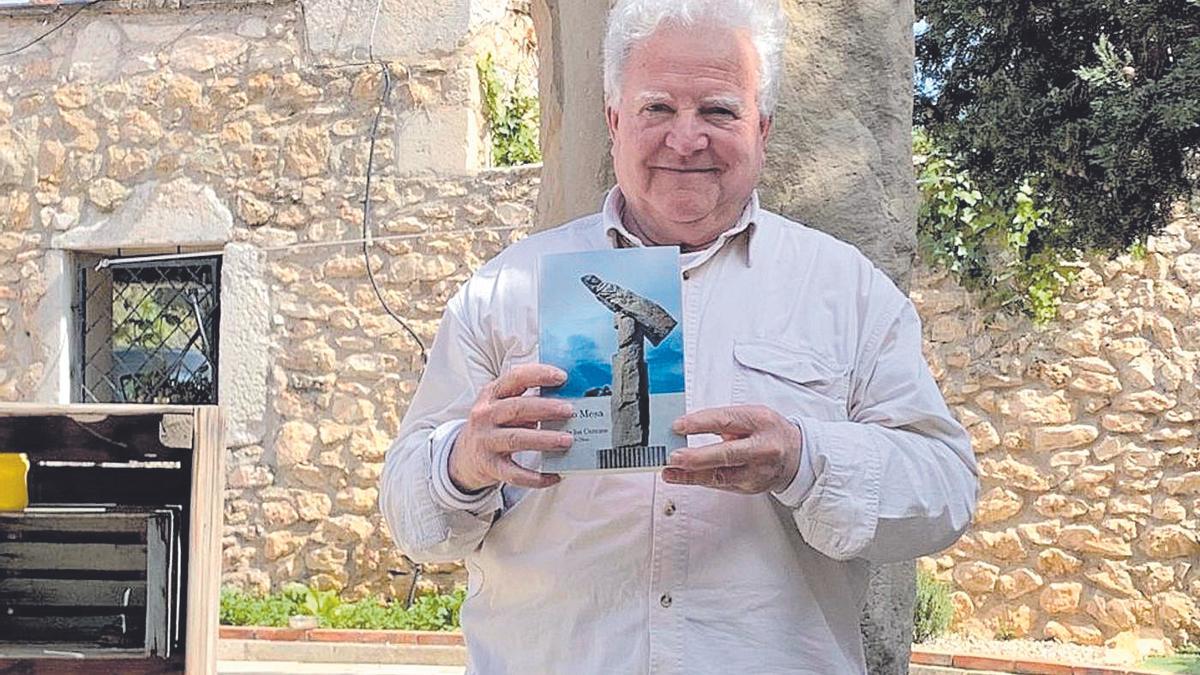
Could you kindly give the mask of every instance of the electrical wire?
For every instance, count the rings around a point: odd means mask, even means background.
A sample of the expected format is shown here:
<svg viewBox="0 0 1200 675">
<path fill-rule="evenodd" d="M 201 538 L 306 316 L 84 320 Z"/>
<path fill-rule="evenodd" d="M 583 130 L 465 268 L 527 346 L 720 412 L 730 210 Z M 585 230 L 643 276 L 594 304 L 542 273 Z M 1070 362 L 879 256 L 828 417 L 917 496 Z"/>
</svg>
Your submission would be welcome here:
<svg viewBox="0 0 1200 675">
<path fill-rule="evenodd" d="M 391 89 L 391 80 L 389 68 L 375 57 L 373 50 L 375 34 L 383 0 L 376 0 L 375 8 L 368 40 L 368 61 L 379 64 L 383 78 L 384 87 L 372 126 L 368 151 L 363 206 L 363 238 L 362 247 L 367 274 L 373 289 L 383 308 L 408 334 L 419 348 L 422 364 L 422 371 L 418 378 L 424 376 L 424 369 L 428 362 L 426 348 L 423 342 L 407 323 L 391 309 L 376 282 L 370 261 L 369 248 L 371 244 L 370 213 L 371 181 L 374 165 L 373 161 L 378 128 L 383 111 L 390 97 Z M 406 597 L 406 609 L 412 606 L 421 576 L 425 572 L 423 564 L 404 556 L 413 569 L 413 580 Z"/>
<path fill-rule="evenodd" d="M 428 361 L 426 348 L 423 342 L 407 322 L 390 307 L 377 282 L 369 254 L 370 247 L 373 243 L 370 225 L 370 202 L 373 162 L 377 131 L 384 106 L 390 95 L 391 81 L 387 67 L 383 65 L 384 92 L 371 130 L 367 160 L 366 182 L 363 204 L 363 222 L 362 251 L 369 281 L 381 305 L 387 314 L 398 323 L 416 344 L 420 352 L 422 366 L 426 365 Z"/>
<path fill-rule="evenodd" d="M 292 251 L 337 246 L 357 245 L 368 241 L 372 243 L 387 241 L 411 241 L 434 237 L 439 238 L 460 235 L 477 235 L 483 232 L 489 233 L 511 232 L 529 230 L 529 225 L 517 225 L 513 226 L 498 226 L 479 229 L 457 229 L 430 231 L 406 234 L 373 236 L 368 239 L 363 237 L 349 239 L 301 242 L 271 246 L 261 247 L 258 250 L 268 253 L 283 251 Z"/>
<path fill-rule="evenodd" d="M 423 371 L 428 362 L 426 346 L 409 324 L 390 307 L 377 282 L 371 263 L 369 249 L 373 243 L 370 223 L 371 209 L 371 189 L 374 166 L 374 156 L 378 130 L 383 112 L 390 98 L 392 87 L 390 68 L 375 57 L 373 50 L 374 37 L 383 0 L 377 0 L 368 39 L 368 61 L 378 65 L 383 79 L 383 88 L 370 133 L 367 160 L 363 203 L 362 250 L 369 281 L 378 300 L 386 313 L 399 324 L 415 343 L 419 349 Z"/>
<path fill-rule="evenodd" d="M 22 46 L 8 51 L 0 52 L 0 58 L 11 56 L 30 48 L 37 44 L 62 28 L 84 10 L 104 0 L 91 0 L 81 5 L 73 12 L 52 28 L 44 32 L 29 42 Z"/>
</svg>

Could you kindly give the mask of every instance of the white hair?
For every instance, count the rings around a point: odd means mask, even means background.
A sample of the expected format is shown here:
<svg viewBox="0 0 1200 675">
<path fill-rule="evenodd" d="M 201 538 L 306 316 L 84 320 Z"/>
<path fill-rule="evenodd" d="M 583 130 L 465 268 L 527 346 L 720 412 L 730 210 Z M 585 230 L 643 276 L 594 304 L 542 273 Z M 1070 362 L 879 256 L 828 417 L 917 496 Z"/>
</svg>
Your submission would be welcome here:
<svg viewBox="0 0 1200 675">
<path fill-rule="evenodd" d="M 787 19 L 777 0 L 619 0 L 610 11 L 604 45 L 604 86 L 606 100 L 611 104 L 619 103 L 623 70 L 628 56 L 637 43 L 649 37 L 664 23 L 680 27 L 691 27 L 708 20 L 730 28 L 748 30 L 759 60 L 758 101 L 759 113 L 765 117 L 771 116 L 778 98 L 782 51 L 787 31 Z"/>
</svg>

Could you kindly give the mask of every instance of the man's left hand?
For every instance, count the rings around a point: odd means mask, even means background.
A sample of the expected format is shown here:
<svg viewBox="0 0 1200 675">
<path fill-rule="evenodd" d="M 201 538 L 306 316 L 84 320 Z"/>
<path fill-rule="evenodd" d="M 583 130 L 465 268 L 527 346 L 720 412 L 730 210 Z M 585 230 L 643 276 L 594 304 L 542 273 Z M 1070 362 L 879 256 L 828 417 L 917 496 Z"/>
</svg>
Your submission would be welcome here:
<svg viewBox="0 0 1200 675">
<path fill-rule="evenodd" d="M 681 449 L 674 452 L 663 474 L 665 482 L 705 486 L 745 494 L 784 490 L 793 480 L 799 467 L 803 437 L 798 427 L 770 408 L 758 405 L 709 408 L 679 417 L 673 424 L 674 432 L 682 434 L 717 434 L 722 441 L 705 446 Z"/>
</svg>

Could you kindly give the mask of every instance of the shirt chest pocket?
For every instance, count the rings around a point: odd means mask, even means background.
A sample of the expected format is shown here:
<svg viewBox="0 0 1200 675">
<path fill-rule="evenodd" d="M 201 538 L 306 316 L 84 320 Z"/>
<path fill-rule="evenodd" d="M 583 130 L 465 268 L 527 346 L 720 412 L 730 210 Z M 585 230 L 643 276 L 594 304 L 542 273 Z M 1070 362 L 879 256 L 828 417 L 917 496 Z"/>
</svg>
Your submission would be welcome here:
<svg viewBox="0 0 1200 675">
<path fill-rule="evenodd" d="M 732 385 L 732 399 L 735 404 L 761 404 L 771 407 L 784 416 L 798 415 L 829 421 L 844 421 L 848 420 L 849 368 L 813 350 L 768 340 L 754 339 L 735 342 L 734 349 L 735 368 Z"/>
</svg>

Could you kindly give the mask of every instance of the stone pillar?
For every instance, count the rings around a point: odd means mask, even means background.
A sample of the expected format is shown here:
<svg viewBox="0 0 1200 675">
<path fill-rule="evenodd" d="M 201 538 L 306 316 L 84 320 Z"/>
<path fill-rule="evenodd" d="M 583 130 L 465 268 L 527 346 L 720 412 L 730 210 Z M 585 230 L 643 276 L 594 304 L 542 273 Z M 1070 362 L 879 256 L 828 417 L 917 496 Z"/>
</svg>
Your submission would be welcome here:
<svg viewBox="0 0 1200 675">
<path fill-rule="evenodd" d="M 614 313 L 614 326 L 617 331 L 617 348 L 612 359 L 611 415 L 612 443 L 613 447 L 646 445 L 648 439 L 649 411 L 648 380 L 644 355 L 645 337 L 641 328 L 633 317 L 620 313 Z"/>
<path fill-rule="evenodd" d="M 602 71 L 602 44 L 609 2 L 590 0 L 533 0 L 532 14 L 538 39 L 540 116 L 540 138 L 544 161 L 535 222 L 540 229 L 556 226 L 573 218 L 598 211 L 605 192 L 614 182 L 609 153 L 610 145 L 605 122 Z"/>
<path fill-rule="evenodd" d="M 821 3 L 782 0 L 791 20 L 791 37 L 785 53 L 785 71 L 760 195 L 767 207 L 854 244 L 906 289 L 915 247 L 916 194 L 911 164 L 913 36 L 913 0 L 833 0 Z M 571 217 L 596 211 L 604 190 L 613 183 L 603 111 L 601 48 L 606 4 L 579 0 L 535 0 L 534 19 L 539 38 L 544 168 L 537 222 L 540 228 L 556 225 Z M 915 583 L 913 563 L 902 563 L 873 570 L 871 589 L 862 622 L 869 671 L 874 674 L 907 673 Z"/>
<path fill-rule="evenodd" d="M 913 37 L 913 0 L 836 0 L 820 3 L 783 0 L 791 23 L 791 38 L 785 51 L 785 70 L 761 189 L 762 202 L 769 208 L 856 245 L 901 286 L 906 288 L 915 250 L 916 192 L 911 160 Z"/>
</svg>

